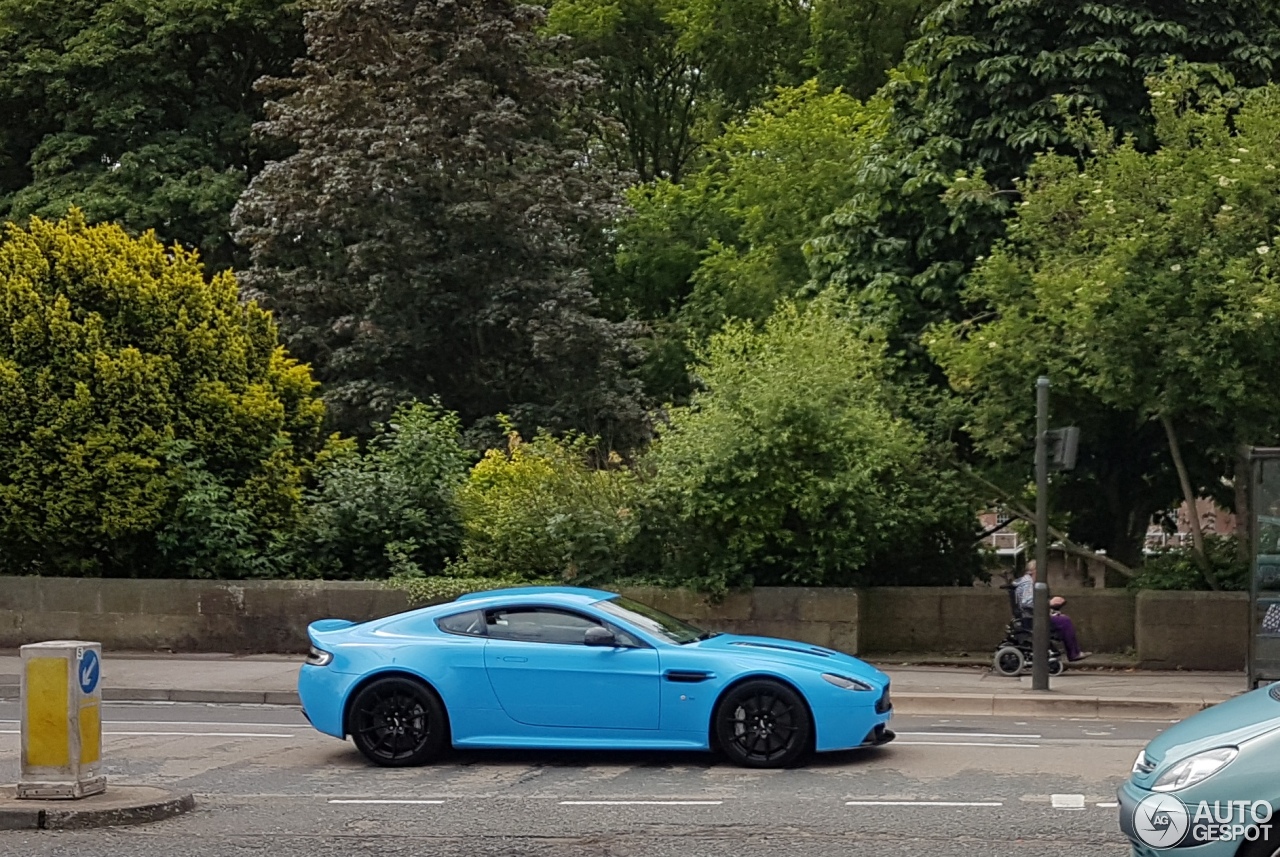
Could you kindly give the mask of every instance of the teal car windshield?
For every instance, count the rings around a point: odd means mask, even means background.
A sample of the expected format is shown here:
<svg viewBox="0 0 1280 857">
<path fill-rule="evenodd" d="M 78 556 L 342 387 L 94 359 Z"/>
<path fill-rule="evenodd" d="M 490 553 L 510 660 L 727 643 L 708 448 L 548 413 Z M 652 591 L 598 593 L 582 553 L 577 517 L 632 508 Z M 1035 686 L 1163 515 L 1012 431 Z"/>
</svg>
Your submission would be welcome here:
<svg viewBox="0 0 1280 857">
<path fill-rule="evenodd" d="M 709 638 L 714 633 L 705 631 L 652 607 L 621 596 L 598 602 L 594 606 L 628 622 L 641 629 L 678 644 L 684 644 Z"/>
</svg>

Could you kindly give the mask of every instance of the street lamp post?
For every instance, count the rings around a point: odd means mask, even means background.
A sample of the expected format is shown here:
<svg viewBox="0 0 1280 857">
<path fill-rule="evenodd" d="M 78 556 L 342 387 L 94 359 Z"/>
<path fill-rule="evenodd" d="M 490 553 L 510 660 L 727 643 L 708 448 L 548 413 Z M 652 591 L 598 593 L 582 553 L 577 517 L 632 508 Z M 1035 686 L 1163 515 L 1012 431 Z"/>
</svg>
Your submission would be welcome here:
<svg viewBox="0 0 1280 857">
<path fill-rule="evenodd" d="M 1037 424 L 1035 442 L 1036 498 L 1036 567 L 1039 580 L 1034 586 L 1032 656 L 1032 685 L 1034 690 L 1049 690 L 1049 622 L 1047 577 L 1048 511 L 1048 415 L 1050 379 L 1046 376 L 1039 376 L 1036 384 Z"/>
</svg>

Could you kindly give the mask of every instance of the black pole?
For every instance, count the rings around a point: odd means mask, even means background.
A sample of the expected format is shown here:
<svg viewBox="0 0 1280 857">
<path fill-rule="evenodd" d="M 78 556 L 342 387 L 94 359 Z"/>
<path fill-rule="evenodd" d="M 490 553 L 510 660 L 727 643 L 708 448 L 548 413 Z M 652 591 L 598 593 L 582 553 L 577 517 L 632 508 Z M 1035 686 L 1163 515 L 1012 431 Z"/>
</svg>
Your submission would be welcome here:
<svg viewBox="0 0 1280 857">
<path fill-rule="evenodd" d="M 1048 472 L 1047 449 L 1048 414 L 1050 379 L 1042 375 L 1036 382 L 1037 422 L 1035 445 L 1036 495 L 1036 567 L 1038 580 L 1034 587 L 1033 614 L 1033 653 L 1032 676 L 1034 690 L 1049 690 L 1049 621 L 1047 577 L 1048 513 Z"/>
</svg>

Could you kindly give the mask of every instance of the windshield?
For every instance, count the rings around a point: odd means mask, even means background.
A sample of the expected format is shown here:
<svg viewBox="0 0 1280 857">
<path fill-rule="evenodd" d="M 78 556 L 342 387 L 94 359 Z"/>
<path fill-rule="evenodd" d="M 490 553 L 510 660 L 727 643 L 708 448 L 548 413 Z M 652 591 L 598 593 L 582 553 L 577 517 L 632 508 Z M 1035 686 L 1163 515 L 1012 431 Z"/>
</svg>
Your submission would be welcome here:
<svg viewBox="0 0 1280 857">
<path fill-rule="evenodd" d="M 684 644 L 709 638 L 714 635 L 647 605 L 632 600 L 622 596 L 595 603 L 597 607 L 632 624 L 638 628 L 678 644 Z"/>
</svg>

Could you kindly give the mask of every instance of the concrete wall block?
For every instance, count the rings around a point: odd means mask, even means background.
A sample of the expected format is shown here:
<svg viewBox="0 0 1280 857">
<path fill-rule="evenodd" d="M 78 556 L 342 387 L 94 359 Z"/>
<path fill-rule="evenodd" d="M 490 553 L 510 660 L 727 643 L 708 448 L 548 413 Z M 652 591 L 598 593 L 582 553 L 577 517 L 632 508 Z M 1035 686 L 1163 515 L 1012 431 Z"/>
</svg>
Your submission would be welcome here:
<svg viewBox="0 0 1280 857">
<path fill-rule="evenodd" d="M 201 600 L 205 593 L 216 590 L 221 584 L 217 581 L 199 580 L 148 580 L 134 581 L 141 589 L 141 612 L 150 615 L 197 615 L 201 613 Z"/>
<path fill-rule="evenodd" d="M 856 621 L 850 622 L 829 622 L 830 632 L 830 641 L 827 645 L 831 648 L 849 655 L 856 655 L 860 652 L 859 625 Z"/>
<path fill-rule="evenodd" d="M 1143 591 L 1136 597 L 1135 630 L 1140 667 L 1215 670 L 1239 670 L 1245 667 L 1250 629 L 1247 593 L 1178 592 Z"/>
<path fill-rule="evenodd" d="M 1136 599 L 1133 593 L 1121 590 L 1081 590 L 1063 594 L 1067 599 L 1065 614 L 1070 616 L 1076 627 L 1080 645 L 1083 649 L 1098 652 L 1124 652 L 1136 647 L 1135 626 Z"/>
<path fill-rule="evenodd" d="M 832 638 L 830 623 L 775 620 L 753 621 L 741 623 L 745 630 L 738 632 L 750 635 L 796 641 L 824 647 L 830 647 Z"/>
<path fill-rule="evenodd" d="M 39 584 L 42 578 L 26 576 L 19 576 L 9 577 L 0 577 L 0 611 L 9 611 L 20 612 L 34 611 L 43 609 Z"/>
<path fill-rule="evenodd" d="M 99 610 L 105 614 L 139 614 L 144 613 L 143 588 L 138 585 L 137 581 L 125 579 L 101 579 L 96 581 L 99 594 Z"/>
<path fill-rule="evenodd" d="M 942 605 L 939 590 L 932 588 L 911 589 L 899 588 L 871 588 L 860 592 L 860 652 L 938 651 L 938 630 L 942 621 Z M 941 591 L 949 593 L 961 591 L 957 589 Z"/>
<path fill-rule="evenodd" d="M 752 608 L 751 619 L 759 621 L 797 621 L 800 617 L 800 603 L 810 590 L 803 588 L 769 587 L 761 587 L 751 590 Z"/>
<path fill-rule="evenodd" d="M 806 588 L 799 594 L 797 618 L 804 621 L 856 623 L 859 613 L 859 591 L 851 588 Z"/>
</svg>

